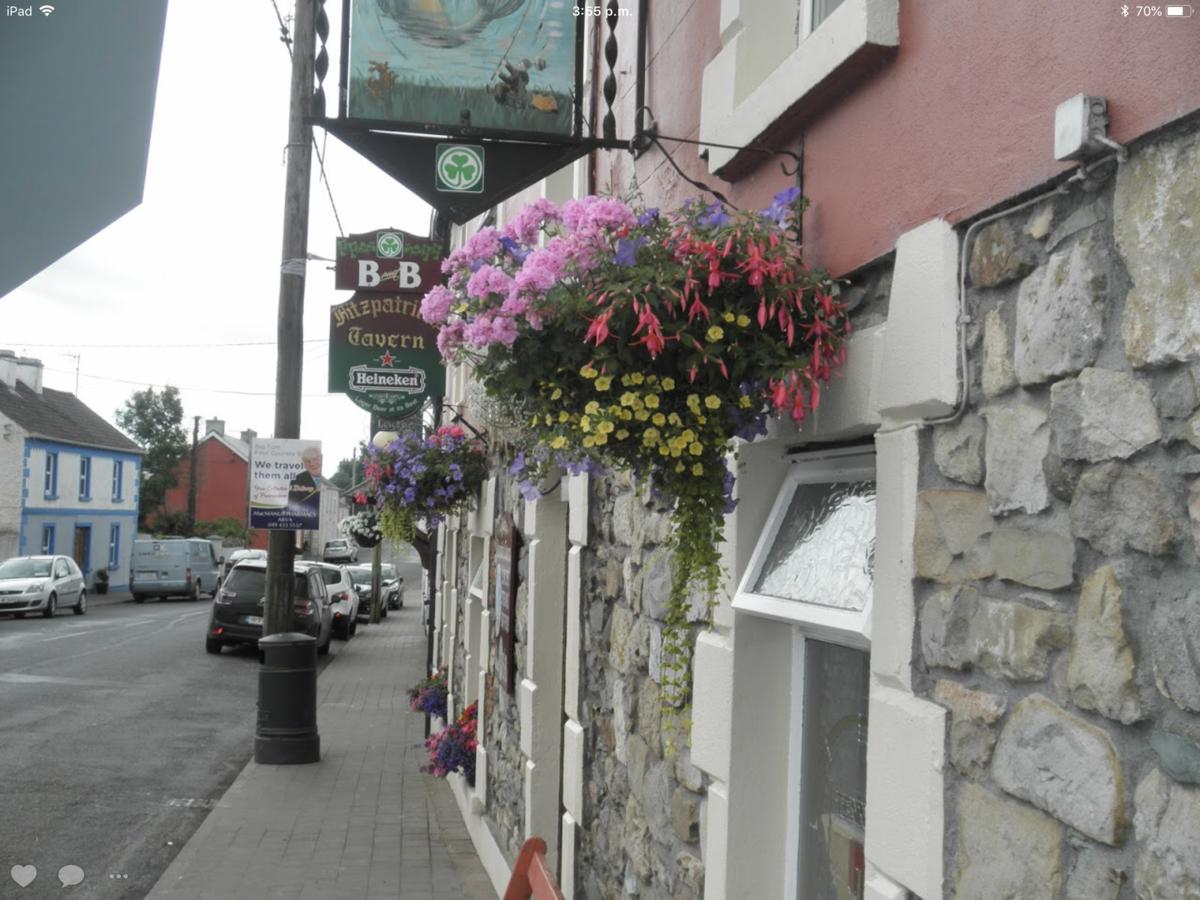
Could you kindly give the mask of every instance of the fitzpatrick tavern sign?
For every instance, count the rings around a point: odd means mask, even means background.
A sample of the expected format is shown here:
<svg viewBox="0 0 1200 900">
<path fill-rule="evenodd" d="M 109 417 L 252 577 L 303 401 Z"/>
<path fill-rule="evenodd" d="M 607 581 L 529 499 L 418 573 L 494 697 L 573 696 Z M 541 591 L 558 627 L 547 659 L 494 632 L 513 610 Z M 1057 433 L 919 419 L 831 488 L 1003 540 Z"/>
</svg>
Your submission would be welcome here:
<svg viewBox="0 0 1200 900">
<path fill-rule="evenodd" d="M 335 275 L 336 288 L 356 290 L 349 300 L 330 309 L 329 391 L 345 393 L 358 406 L 380 417 L 396 421 L 419 411 L 425 398 L 444 395 L 444 370 L 436 343 L 436 330 L 419 318 L 420 298 L 441 280 L 441 253 L 437 242 L 391 228 L 339 239 Z"/>
</svg>

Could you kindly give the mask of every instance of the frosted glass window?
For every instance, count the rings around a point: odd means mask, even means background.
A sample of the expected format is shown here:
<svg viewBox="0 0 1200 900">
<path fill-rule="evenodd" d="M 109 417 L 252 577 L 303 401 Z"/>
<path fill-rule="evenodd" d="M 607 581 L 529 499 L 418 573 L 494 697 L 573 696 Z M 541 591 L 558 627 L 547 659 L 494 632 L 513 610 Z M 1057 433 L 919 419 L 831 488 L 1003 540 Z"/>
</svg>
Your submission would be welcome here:
<svg viewBox="0 0 1200 900">
<path fill-rule="evenodd" d="M 864 843 L 869 656 L 865 652 L 811 639 L 804 644 L 803 722 L 798 900 L 862 900 L 864 887 Z"/>
<path fill-rule="evenodd" d="M 797 485 L 786 513 L 753 587 L 755 593 L 845 610 L 862 611 L 871 595 L 873 579 L 876 499 L 874 482 L 837 482 Z"/>
<path fill-rule="evenodd" d="M 813 17 L 811 25 L 814 29 L 826 19 L 844 0 L 812 0 Z"/>
</svg>

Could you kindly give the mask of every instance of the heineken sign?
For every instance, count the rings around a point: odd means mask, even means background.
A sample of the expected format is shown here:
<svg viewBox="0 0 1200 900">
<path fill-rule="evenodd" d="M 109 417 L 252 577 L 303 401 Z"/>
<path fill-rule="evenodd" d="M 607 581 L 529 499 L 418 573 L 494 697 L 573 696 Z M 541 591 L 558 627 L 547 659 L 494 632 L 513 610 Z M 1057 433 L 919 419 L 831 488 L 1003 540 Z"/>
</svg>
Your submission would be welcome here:
<svg viewBox="0 0 1200 900">
<path fill-rule="evenodd" d="M 436 345 L 437 331 L 419 317 L 420 295 L 387 295 L 358 292 L 347 301 L 331 308 L 329 367 L 329 391 L 347 394 L 356 405 L 376 415 L 399 419 L 417 412 L 427 396 L 443 396 L 445 388 L 445 376 L 440 353 Z"/>
<path fill-rule="evenodd" d="M 385 229 L 337 239 L 337 255 L 335 269 L 335 289 L 392 293 L 412 291 L 423 294 L 442 280 L 441 263 L 443 257 L 439 242 L 427 238 L 412 235 L 397 229 Z"/>
</svg>

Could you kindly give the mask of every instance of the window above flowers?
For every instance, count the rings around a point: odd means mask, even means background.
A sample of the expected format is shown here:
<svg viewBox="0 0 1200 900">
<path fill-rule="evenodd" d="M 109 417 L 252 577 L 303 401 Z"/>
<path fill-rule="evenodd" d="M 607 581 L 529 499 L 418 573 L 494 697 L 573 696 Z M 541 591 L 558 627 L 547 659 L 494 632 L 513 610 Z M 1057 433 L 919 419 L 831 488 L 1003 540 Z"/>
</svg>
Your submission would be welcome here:
<svg viewBox="0 0 1200 900">
<path fill-rule="evenodd" d="M 815 114 L 823 98 L 843 92 L 868 74 L 875 59 L 899 46 L 899 0 L 721 0 L 722 49 L 703 71 L 700 139 L 743 147 L 758 140 L 775 125 L 799 128 L 805 119 Z M 748 161 L 736 151 L 713 147 L 709 151 L 709 170 L 735 177 Z M 780 28 L 781 21 L 794 23 L 792 28 Z"/>
</svg>

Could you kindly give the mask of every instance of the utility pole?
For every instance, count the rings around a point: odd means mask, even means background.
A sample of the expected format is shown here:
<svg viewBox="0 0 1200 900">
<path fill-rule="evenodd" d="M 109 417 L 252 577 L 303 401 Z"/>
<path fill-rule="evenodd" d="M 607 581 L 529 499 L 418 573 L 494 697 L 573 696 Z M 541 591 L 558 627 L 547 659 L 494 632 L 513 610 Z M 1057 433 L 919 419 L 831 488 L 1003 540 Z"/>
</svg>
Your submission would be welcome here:
<svg viewBox="0 0 1200 900">
<path fill-rule="evenodd" d="M 314 91 L 315 37 L 317 0 L 296 0 L 293 24 L 292 64 L 277 335 L 277 372 L 274 438 L 300 438 L 304 297 L 311 170 L 311 125 L 307 123 Z M 291 631 L 295 537 L 292 531 L 270 531 L 268 547 L 267 585 L 263 630 L 264 635 Z"/>
<path fill-rule="evenodd" d="M 189 535 L 194 534 L 196 518 L 197 492 L 198 475 L 197 470 L 198 450 L 198 439 L 200 416 L 196 414 L 194 418 L 193 435 L 189 465 L 188 486 L 188 500 L 187 513 L 188 523 L 187 530 Z"/>
</svg>

